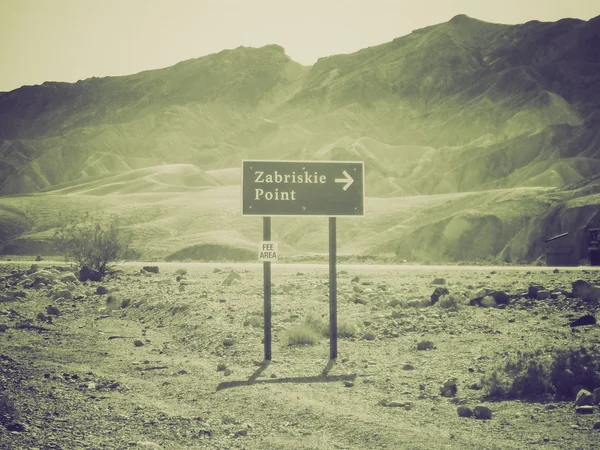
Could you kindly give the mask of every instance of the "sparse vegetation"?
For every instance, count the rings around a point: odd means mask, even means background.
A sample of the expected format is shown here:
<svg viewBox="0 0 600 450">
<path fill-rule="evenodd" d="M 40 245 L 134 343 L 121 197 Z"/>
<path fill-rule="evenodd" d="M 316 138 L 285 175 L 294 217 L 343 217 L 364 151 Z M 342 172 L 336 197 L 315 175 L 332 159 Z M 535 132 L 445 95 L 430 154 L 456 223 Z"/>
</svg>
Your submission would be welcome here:
<svg viewBox="0 0 600 450">
<path fill-rule="evenodd" d="M 302 322 L 289 328 L 286 332 L 284 337 L 287 345 L 312 345 L 318 342 L 320 337 L 330 337 L 329 323 L 328 319 L 313 309 L 307 313 Z M 337 328 L 338 338 L 348 338 L 357 336 L 360 331 L 360 327 L 356 322 L 344 317 L 338 317 Z"/>
<path fill-rule="evenodd" d="M 69 222 L 59 227 L 54 234 L 54 243 L 57 249 L 67 260 L 75 262 L 81 267 L 85 266 L 104 274 L 110 265 L 120 259 L 128 249 L 131 238 L 120 226 L 119 222 L 114 216 L 109 219 L 105 219 L 100 215 L 94 215 L 86 214 L 83 218 Z"/>
<path fill-rule="evenodd" d="M 338 338 L 347 338 L 356 337 L 360 333 L 361 329 L 357 322 L 350 319 L 344 316 L 338 316 L 337 325 L 337 332 Z M 324 333 L 326 337 L 330 337 L 329 324 L 327 324 Z"/>
<path fill-rule="evenodd" d="M 313 328 L 305 323 L 297 324 L 289 328 L 284 332 L 283 339 L 287 346 L 306 345 L 313 345 L 318 343 L 320 336 Z"/>
<path fill-rule="evenodd" d="M 303 321 L 303 324 L 309 327 L 313 330 L 319 335 L 325 336 L 328 331 L 328 323 L 323 316 L 316 311 L 312 310 L 308 312 Z"/>
<path fill-rule="evenodd" d="M 254 328 L 258 328 L 263 327 L 264 322 L 263 317 L 256 315 L 252 315 L 248 320 L 248 324 Z"/>
<path fill-rule="evenodd" d="M 455 311 L 461 308 L 463 305 L 455 295 L 443 295 L 437 303 L 440 308 Z"/>
<path fill-rule="evenodd" d="M 555 349 L 539 348 L 534 351 L 507 353 L 505 358 L 487 375 L 482 378 L 482 386 L 487 397 L 498 399 L 516 399 L 535 400 L 550 396 L 560 399 L 573 397 L 576 393 L 572 390 L 578 386 L 584 386 L 588 391 L 600 386 L 600 350 L 596 347 L 579 347 L 569 346 L 563 348 Z"/>
</svg>

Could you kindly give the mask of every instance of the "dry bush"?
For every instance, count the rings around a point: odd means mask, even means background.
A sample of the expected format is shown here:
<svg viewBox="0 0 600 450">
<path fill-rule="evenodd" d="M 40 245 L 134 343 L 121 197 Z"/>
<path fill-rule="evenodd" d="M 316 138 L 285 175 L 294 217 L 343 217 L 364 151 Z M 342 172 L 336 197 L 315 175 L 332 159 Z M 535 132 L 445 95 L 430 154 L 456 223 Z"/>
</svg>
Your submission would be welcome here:
<svg viewBox="0 0 600 450">
<path fill-rule="evenodd" d="M 358 322 L 349 319 L 343 316 L 342 317 L 338 316 L 337 325 L 337 334 L 338 338 L 350 338 L 358 336 L 361 332 L 361 327 Z M 330 332 L 328 324 L 324 334 L 326 337 L 330 337 Z"/>
<path fill-rule="evenodd" d="M 464 306 L 464 300 L 459 298 L 454 295 L 443 295 L 436 304 L 440 308 L 449 310 L 454 311 L 458 310 Z"/>
<path fill-rule="evenodd" d="M 313 329 L 317 334 L 325 336 L 328 331 L 328 323 L 323 316 L 316 311 L 312 310 L 308 312 L 303 320 L 303 324 Z"/>
<path fill-rule="evenodd" d="M 81 267 L 86 266 L 103 274 L 111 264 L 122 258 L 128 249 L 132 237 L 121 228 L 119 222 L 114 216 L 109 219 L 105 219 L 100 215 L 94 215 L 86 214 L 83 218 L 66 223 L 56 230 L 54 236 L 54 243 L 57 249 L 68 260 L 74 261 Z"/>
<path fill-rule="evenodd" d="M 248 319 L 248 324 L 251 326 L 255 328 L 259 328 L 264 326 L 264 321 L 262 316 L 254 315 Z"/>
<path fill-rule="evenodd" d="M 304 345 L 313 345 L 318 343 L 320 336 L 315 330 L 305 323 L 304 323 L 294 325 L 286 330 L 283 335 L 283 339 L 287 346 Z"/>
<path fill-rule="evenodd" d="M 485 395 L 490 398 L 503 399 L 518 399 L 533 400 L 551 396 L 559 399 L 572 397 L 577 393 L 573 390 L 578 386 L 583 386 L 590 391 L 600 386 L 600 352 L 597 346 L 589 347 L 566 346 L 562 348 L 545 349 L 541 348 L 533 351 L 509 353 L 490 373 L 482 378 L 482 385 Z"/>
</svg>

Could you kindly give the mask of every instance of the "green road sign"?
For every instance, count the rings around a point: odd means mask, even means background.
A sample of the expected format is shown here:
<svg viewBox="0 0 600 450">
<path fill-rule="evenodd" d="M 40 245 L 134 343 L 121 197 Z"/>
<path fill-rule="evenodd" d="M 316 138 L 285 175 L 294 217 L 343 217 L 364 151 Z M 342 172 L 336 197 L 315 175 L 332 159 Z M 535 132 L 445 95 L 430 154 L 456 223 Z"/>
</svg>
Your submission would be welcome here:
<svg viewBox="0 0 600 450">
<path fill-rule="evenodd" d="M 344 162 L 336 161 L 327 162 L 319 161 L 253 161 L 243 161 L 242 176 L 242 215 L 275 216 L 364 216 L 364 163 L 355 161 Z"/>
</svg>

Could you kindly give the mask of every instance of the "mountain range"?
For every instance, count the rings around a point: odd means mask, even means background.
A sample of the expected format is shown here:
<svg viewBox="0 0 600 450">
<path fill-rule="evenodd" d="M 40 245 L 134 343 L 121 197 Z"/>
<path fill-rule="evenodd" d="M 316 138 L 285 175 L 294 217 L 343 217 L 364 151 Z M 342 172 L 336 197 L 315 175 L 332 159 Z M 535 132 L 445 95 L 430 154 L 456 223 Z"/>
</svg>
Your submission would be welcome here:
<svg viewBox="0 0 600 450">
<path fill-rule="evenodd" d="M 34 206 L 48 201 L 85 208 L 90 201 L 126 215 L 146 204 L 192 202 L 202 208 L 212 195 L 225 199 L 239 182 L 241 159 L 365 160 L 367 215 L 361 225 L 349 221 L 340 235 L 343 250 L 373 254 L 392 253 L 401 259 L 447 261 L 497 258 L 512 262 L 531 262 L 543 254 L 543 241 L 555 234 L 600 224 L 600 81 L 600 16 L 588 21 L 569 19 L 513 25 L 491 24 L 459 14 L 447 22 L 420 29 L 389 42 L 352 53 L 321 58 L 310 68 L 293 61 L 280 46 L 241 47 L 134 75 L 88 79 L 72 83 L 49 82 L 0 93 L 0 220 L 0 252 L 37 251 L 60 220 L 50 211 L 40 215 Z M 257 227 L 236 216 L 231 223 L 236 239 L 218 233 L 211 220 L 223 223 L 223 215 L 239 214 L 239 192 L 210 217 L 202 217 L 204 229 L 168 223 L 155 235 L 158 247 L 147 244 L 154 221 L 167 220 L 160 211 L 130 226 L 147 237 L 138 241 L 142 257 L 162 258 L 198 245 L 226 244 L 251 249 Z M 315 251 L 323 231 L 286 219 L 285 238 L 291 252 Z"/>
</svg>

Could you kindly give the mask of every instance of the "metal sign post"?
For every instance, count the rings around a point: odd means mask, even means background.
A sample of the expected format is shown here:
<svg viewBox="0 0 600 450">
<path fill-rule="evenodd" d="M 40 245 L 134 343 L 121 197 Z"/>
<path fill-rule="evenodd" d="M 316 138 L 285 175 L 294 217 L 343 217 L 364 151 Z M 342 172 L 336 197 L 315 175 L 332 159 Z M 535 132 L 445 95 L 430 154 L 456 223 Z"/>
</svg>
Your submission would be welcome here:
<svg viewBox="0 0 600 450">
<path fill-rule="evenodd" d="M 337 282 L 336 259 L 336 217 L 329 217 L 329 282 L 330 304 L 330 360 L 333 360 L 337 358 Z"/>
<path fill-rule="evenodd" d="M 272 354 L 271 353 L 271 262 L 268 261 L 263 262 L 264 284 L 264 357 L 265 361 L 271 361 Z M 263 241 L 271 241 L 271 217 L 263 217 Z"/>
<path fill-rule="evenodd" d="M 271 347 L 271 261 L 276 261 L 277 252 L 275 243 L 271 243 L 271 216 L 320 216 L 329 217 L 329 285 L 330 303 L 329 307 L 330 323 L 330 360 L 336 360 L 338 352 L 337 339 L 336 216 L 364 216 L 364 163 L 355 161 L 243 161 L 241 190 L 242 215 L 263 216 L 263 242 L 258 256 L 263 261 L 264 283 L 264 359 L 269 362 L 272 356 Z"/>
</svg>

